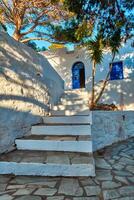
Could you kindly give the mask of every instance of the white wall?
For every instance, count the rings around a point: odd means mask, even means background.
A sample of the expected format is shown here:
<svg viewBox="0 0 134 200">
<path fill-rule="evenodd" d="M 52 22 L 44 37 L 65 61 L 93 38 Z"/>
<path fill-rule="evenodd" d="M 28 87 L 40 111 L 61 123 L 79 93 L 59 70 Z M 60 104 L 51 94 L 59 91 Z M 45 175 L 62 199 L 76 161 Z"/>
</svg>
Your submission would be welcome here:
<svg viewBox="0 0 134 200">
<path fill-rule="evenodd" d="M 80 49 L 76 51 L 69 53 L 67 53 L 66 48 L 62 48 L 64 49 L 59 49 L 55 51 L 55 50 L 48 51 L 43 54 L 48 60 L 54 68 L 60 75 L 63 79 L 65 83 L 65 89 L 71 89 L 72 87 L 72 68 L 73 64 L 77 62 L 78 61 L 82 61 L 84 63 L 85 67 L 85 72 L 86 84 L 86 88 L 88 88 L 88 77 L 90 76 L 91 70 L 91 65 L 89 59 L 87 59 L 87 57 L 88 55 L 85 56 L 86 53 L 84 49 Z"/>
<path fill-rule="evenodd" d="M 20 137 L 27 133 L 30 129 L 32 124 L 36 124 L 41 122 L 42 116 L 44 116 L 48 113 L 49 109 L 50 103 L 56 103 L 63 92 L 64 87 L 64 83 L 62 79 L 52 67 L 44 57 L 38 54 L 32 49 L 23 44 L 17 42 L 12 38 L 8 34 L 0 32 L 0 153 L 1 153 L 9 149 L 9 147 L 13 144 L 16 137 Z"/>
<path fill-rule="evenodd" d="M 85 67 L 86 85 L 86 89 L 90 90 L 91 86 L 91 73 L 92 63 L 90 62 L 89 53 L 84 48 L 79 49 L 75 49 L 75 51 L 68 54 L 65 48 L 63 49 L 53 50 L 45 52 L 44 51 L 44 55 L 52 65 L 57 72 L 58 72 L 65 82 L 65 89 L 71 89 L 72 87 L 72 67 L 74 63 L 80 61 L 84 63 Z M 122 45 L 122 47 L 120 50 L 118 55 L 116 55 L 115 61 L 123 61 L 124 69 L 124 78 L 133 78 L 134 80 L 134 52 L 132 47 L 131 46 L 132 40 L 129 40 L 126 45 Z M 96 81 L 97 83 L 102 80 L 104 80 L 109 68 L 109 64 L 111 61 L 111 56 L 109 52 L 106 52 L 103 59 L 103 63 L 97 67 L 96 76 Z"/>
<path fill-rule="evenodd" d="M 129 78 L 129 79 L 118 80 L 110 81 L 109 82 L 99 102 L 99 103 L 108 104 L 113 104 L 117 106 L 118 108 L 118 110 L 134 110 L 134 79 Z M 96 87 L 96 95 L 99 92 L 102 86 L 102 85 L 100 82 Z"/>
<path fill-rule="evenodd" d="M 93 146 L 93 150 L 95 151 L 103 148 L 112 144 L 120 141 L 125 140 L 131 137 L 134 137 L 134 111 L 119 111 L 115 112 L 111 111 L 93 111 L 92 113 L 93 119 L 92 132 Z"/>
</svg>

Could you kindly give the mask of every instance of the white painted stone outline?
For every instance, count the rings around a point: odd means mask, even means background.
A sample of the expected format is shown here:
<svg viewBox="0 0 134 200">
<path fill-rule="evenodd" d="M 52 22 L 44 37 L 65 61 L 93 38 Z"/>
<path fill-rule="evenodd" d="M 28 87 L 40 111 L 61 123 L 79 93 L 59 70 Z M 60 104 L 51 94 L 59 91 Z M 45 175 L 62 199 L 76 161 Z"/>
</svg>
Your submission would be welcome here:
<svg viewBox="0 0 134 200">
<path fill-rule="evenodd" d="M 74 125 L 66 126 L 62 125 L 54 126 L 44 125 L 42 126 L 33 126 L 31 132 L 32 135 L 57 135 L 55 136 L 62 135 L 71 135 L 69 136 L 73 135 L 75 136 L 84 135 L 91 135 L 91 126 L 89 125 Z"/>
<path fill-rule="evenodd" d="M 32 150 L 51 151 L 55 151 L 72 152 L 78 152 L 91 153 L 93 152 L 92 147 L 92 142 L 90 141 L 60 141 L 40 140 L 30 140 L 18 139 L 15 141 L 18 150 Z"/>
<path fill-rule="evenodd" d="M 20 175 L 24 175 L 43 176 L 52 176 L 50 177 L 59 176 L 68 176 L 66 177 L 73 176 L 95 176 L 95 172 L 94 165 L 92 164 L 74 164 L 70 165 L 52 164 L 26 163 L 7 162 L 0 162 L 0 174 L 9 174 Z"/>
<path fill-rule="evenodd" d="M 43 119 L 44 123 L 49 124 L 56 124 L 60 125 L 61 124 L 65 124 L 66 126 L 66 124 L 70 125 L 75 124 L 75 125 L 77 124 L 81 125 L 79 124 L 83 125 L 84 124 L 88 124 L 90 125 L 92 121 L 92 113 L 88 116 L 67 116 L 59 117 L 61 116 L 53 117 L 49 116 L 51 117 L 43 117 Z"/>
</svg>

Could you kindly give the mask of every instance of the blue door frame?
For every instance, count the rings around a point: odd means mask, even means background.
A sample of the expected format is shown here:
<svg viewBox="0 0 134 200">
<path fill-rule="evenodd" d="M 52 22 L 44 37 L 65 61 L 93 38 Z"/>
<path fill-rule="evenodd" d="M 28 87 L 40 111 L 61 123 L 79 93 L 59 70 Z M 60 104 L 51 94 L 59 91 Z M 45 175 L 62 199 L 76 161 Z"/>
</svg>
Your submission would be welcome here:
<svg viewBox="0 0 134 200">
<path fill-rule="evenodd" d="M 85 71 L 84 64 L 82 62 L 78 62 L 74 64 L 72 68 L 72 88 L 75 89 L 84 88 L 85 86 Z"/>
</svg>

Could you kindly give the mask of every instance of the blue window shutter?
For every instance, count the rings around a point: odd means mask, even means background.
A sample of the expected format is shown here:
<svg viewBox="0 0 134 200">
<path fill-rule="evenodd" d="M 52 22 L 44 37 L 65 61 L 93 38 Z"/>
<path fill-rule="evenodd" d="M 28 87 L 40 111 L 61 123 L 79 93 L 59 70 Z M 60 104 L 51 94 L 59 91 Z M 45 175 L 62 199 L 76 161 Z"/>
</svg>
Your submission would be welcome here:
<svg viewBox="0 0 134 200">
<path fill-rule="evenodd" d="M 119 61 L 121 62 L 118 62 L 112 63 L 112 70 L 110 74 L 110 80 L 119 80 L 124 79 L 123 70 L 123 62 Z"/>
</svg>

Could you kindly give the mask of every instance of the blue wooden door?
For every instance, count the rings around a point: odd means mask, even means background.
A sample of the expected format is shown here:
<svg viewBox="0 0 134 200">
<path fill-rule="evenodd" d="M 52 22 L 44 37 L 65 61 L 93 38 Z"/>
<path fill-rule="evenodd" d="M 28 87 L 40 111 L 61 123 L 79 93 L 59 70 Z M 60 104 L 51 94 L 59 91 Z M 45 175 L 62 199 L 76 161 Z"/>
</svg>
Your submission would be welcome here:
<svg viewBox="0 0 134 200">
<path fill-rule="evenodd" d="M 77 89 L 80 88 L 80 70 L 81 69 L 77 68 L 74 67 L 72 71 L 73 75 L 72 77 L 73 89 Z"/>
<path fill-rule="evenodd" d="M 74 64 L 72 68 L 72 88 L 75 89 L 84 88 L 85 86 L 85 71 L 84 64 L 82 62 L 78 62 Z"/>
</svg>

